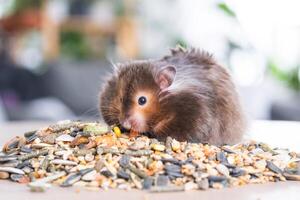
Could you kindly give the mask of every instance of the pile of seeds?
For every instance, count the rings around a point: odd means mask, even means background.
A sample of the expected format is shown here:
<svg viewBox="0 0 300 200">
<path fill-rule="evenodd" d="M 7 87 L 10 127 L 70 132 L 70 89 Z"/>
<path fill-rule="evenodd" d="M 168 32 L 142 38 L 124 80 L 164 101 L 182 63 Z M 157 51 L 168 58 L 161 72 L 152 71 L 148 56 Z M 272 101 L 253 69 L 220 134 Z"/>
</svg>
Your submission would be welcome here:
<svg viewBox="0 0 300 200">
<path fill-rule="evenodd" d="M 121 132 L 117 126 L 111 129 L 105 125 L 97 123 L 91 123 L 64 121 L 39 130 L 26 133 L 22 136 L 18 136 L 7 142 L 0 153 L 0 179 L 9 179 L 16 182 L 28 184 L 32 191 L 43 191 L 52 184 L 58 185 L 62 187 L 75 186 L 83 186 L 93 190 L 101 188 L 106 189 L 110 188 L 129 189 L 133 188 L 146 189 L 153 192 L 176 191 L 186 190 L 230 187 L 254 183 L 262 183 L 291 180 L 300 181 L 300 155 L 286 149 L 272 148 L 265 144 L 251 141 L 231 146 L 226 145 L 222 146 L 195 143 L 179 142 L 169 137 L 163 142 L 145 136 L 131 137 L 127 134 Z"/>
</svg>

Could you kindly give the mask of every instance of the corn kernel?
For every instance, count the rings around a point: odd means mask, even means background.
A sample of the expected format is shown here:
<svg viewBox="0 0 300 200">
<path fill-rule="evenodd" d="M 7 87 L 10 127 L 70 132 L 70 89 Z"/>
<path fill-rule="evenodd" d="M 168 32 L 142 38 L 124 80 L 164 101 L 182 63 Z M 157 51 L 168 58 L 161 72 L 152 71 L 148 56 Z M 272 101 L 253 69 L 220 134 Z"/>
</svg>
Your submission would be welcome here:
<svg viewBox="0 0 300 200">
<path fill-rule="evenodd" d="M 117 137 L 120 137 L 121 135 L 121 131 L 119 127 L 114 127 L 113 130 Z"/>
</svg>

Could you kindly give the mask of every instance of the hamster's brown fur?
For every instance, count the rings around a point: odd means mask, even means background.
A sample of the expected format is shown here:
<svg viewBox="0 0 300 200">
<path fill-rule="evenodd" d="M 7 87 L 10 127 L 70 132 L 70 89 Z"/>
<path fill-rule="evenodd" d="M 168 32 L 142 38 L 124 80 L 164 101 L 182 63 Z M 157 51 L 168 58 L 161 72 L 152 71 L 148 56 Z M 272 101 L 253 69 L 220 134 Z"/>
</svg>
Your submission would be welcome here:
<svg viewBox="0 0 300 200">
<path fill-rule="evenodd" d="M 196 49 L 185 50 L 181 48 L 171 50 L 171 54 L 158 60 L 135 61 L 118 65 L 100 93 L 100 111 L 105 121 L 110 125 L 119 124 L 138 132 L 153 132 L 157 138 L 163 139 L 169 136 L 173 137 L 181 141 L 201 142 L 219 145 L 224 144 L 233 144 L 240 141 L 245 129 L 245 123 L 243 114 L 235 87 L 231 80 L 229 73 L 222 67 L 216 63 L 210 54 Z M 145 97 L 147 101 L 143 106 L 139 104 L 140 97 Z"/>
</svg>

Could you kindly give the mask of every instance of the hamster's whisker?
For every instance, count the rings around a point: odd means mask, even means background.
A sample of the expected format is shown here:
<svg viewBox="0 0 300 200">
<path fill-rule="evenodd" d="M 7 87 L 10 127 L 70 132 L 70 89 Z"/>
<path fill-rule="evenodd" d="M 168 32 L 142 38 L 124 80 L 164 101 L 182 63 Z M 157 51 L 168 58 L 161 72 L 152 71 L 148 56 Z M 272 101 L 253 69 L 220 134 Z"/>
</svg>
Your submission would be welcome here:
<svg viewBox="0 0 300 200">
<path fill-rule="evenodd" d="M 77 117 L 80 118 L 86 117 L 86 115 L 90 116 L 94 118 L 99 118 L 99 114 L 98 109 L 97 107 L 93 107 L 89 109 L 88 109 L 85 111 L 79 114 Z"/>
</svg>

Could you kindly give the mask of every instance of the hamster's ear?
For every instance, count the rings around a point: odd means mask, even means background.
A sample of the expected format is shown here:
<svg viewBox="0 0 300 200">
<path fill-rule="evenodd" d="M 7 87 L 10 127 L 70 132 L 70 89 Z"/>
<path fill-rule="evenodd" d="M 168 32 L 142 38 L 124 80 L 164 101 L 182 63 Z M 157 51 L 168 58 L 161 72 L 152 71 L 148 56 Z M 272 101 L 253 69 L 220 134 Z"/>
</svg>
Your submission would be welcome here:
<svg viewBox="0 0 300 200">
<path fill-rule="evenodd" d="M 176 69 L 175 67 L 170 65 L 170 66 L 163 67 L 157 74 L 155 78 L 156 83 L 158 84 L 161 90 L 163 90 L 170 86 L 173 82 L 175 78 L 176 73 Z"/>
</svg>

